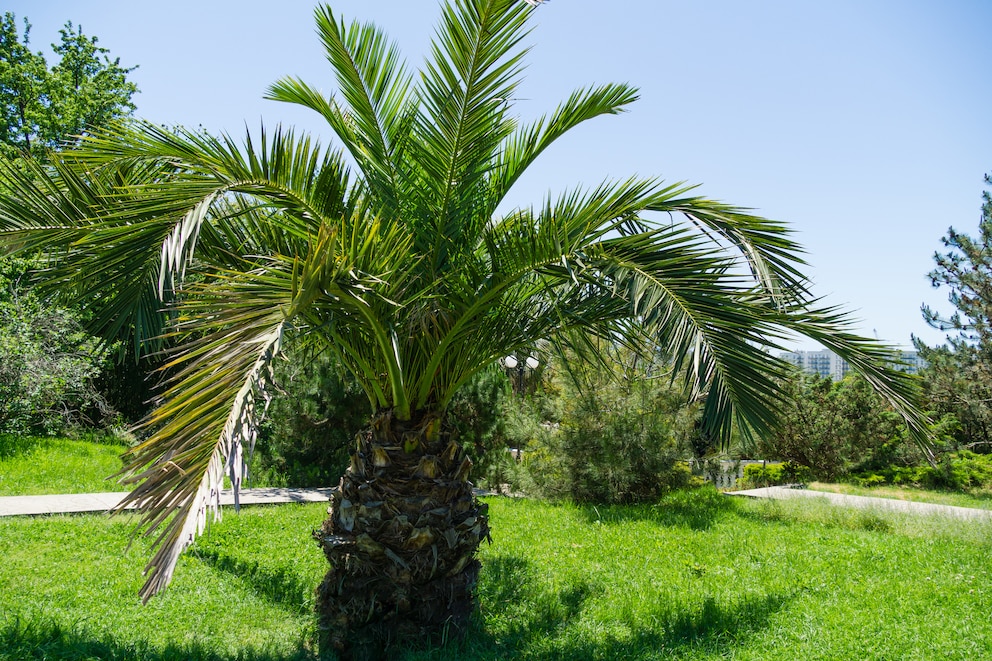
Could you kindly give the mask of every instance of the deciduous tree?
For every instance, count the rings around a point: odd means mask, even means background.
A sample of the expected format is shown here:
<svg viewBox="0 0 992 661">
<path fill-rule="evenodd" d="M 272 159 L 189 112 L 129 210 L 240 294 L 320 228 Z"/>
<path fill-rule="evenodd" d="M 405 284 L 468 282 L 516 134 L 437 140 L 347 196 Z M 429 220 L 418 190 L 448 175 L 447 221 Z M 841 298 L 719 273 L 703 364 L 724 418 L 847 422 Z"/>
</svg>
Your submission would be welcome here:
<svg viewBox="0 0 992 661">
<path fill-rule="evenodd" d="M 19 33 L 15 16 L 8 12 L 0 20 L 0 145 L 10 157 L 24 151 L 42 159 L 48 149 L 56 149 L 73 142 L 89 130 L 103 126 L 115 119 L 129 115 L 135 107 L 131 100 L 138 87 L 126 78 L 136 67 L 121 67 L 119 58 L 111 59 L 107 49 L 99 46 L 97 37 L 87 36 L 69 20 L 60 31 L 60 41 L 51 46 L 59 61 L 49 68 L 43 53 L 30 50 L 30 25 L 25 18 L 23 33 Z"/>
</svg>

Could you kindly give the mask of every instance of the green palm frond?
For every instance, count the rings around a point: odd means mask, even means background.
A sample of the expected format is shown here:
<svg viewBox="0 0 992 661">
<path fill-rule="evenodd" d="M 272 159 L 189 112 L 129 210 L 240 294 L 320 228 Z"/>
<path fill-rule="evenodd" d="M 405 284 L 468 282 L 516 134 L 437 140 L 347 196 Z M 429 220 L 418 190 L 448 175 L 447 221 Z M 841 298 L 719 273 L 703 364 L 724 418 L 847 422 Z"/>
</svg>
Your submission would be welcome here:
<svg viewBox="0 0 992 661">
<path fill-rule="evenodd" d="M 281 346 L 283 335 L 291 327 L 307 332 L 308 321 L 331 322 L 345 329 L 359 328 L 368 336 L 385 335 L 377 318 L 366 313 L 370 289 L 380 280 L 359 272 L 355 266 L 398 257 L 406 242 L 389 232 L 377 233 L 371 225 L 341 222 L 335 226 L 324 226 L 305 256 L 260 258 L 252 271 L 212 272 L 207 280 L 184 288 L 172 336 L 182 341 L 163 368 L 174 373 L 159 405 L 144 425 L 153 432 L 149 440 L 132 450 L 124 474 L 137 486 L 119 507 L 133 505 L 147 512 L 141 523 L 150 531 L 166 526 L 156 539 L 158 550 L 147 569 L 149 577 L 141 593 L 145 600 L 168 583 L 180 553 L 204 527 L 209 509 L 219 516 L 219 496 L 222 474 L 228 470 L 236 493 L 241 481 L 243 446 L 253 445 L 257 426 L 268 397 L 266 386 L 271 378 L 271 362 Z M 355 235 L 368 231 L 380 241 L 355 242 Z"/>
<path fill-rule="evenodd" d="M 173 214 L 187 210 L 209 195 L 236 193 L 263 197 L 267 205 L 288 212 L 281 217 L 286 230 L 305 236 L 314 232 L 324 217 L 338 215 L 348 208 L 348 171 L 340 152 L 324 150 L 307 136 L 298 138 L 293 131 L 278 129 L 271 135 L 263 129 L 257 149 L 249 132 L 242 146 L 229 136 L 216 137 L 180 128 L 170 130 L 147 123 L 120 124 L 86 138 L 73 156 L 80 163 L 97 170 L 139 163 L 158 163 L 172 168 L 173 176 L 128 187 L 129 192 L 139 194 L 140 200 L 132 201 L 116 214 L 104 218 Z"/>
<path fill-rule="evenodd" d="M 388 42 L 382 32 L 373 25 L 354 23 L 347 29 L 334 16 L 330 7 L 324 6 L 315 11 L 318 30 L 326 55 L 336 74 L 341 93 L 347 105 L 343 106 L 298 79 L 284 78 L 270 87 L 266 98 L 303 105 L 321 114 L 333 129 L 362 171 L 366 181 L 383 207 L 380 212 L 391 216 L 397 212 L 401 199 L 396 192 L 401 190 L 398 146 L 402 144 L 402 131 L 409 122 L 402 119 L 410 110 L 411 75 L 407 74 L 396 46 Z"/>
<path fill-rule="evenodd" d="M 123 198 L 118 192 L 136 182 L 162 176 L 161 169 L 152 165 L 134 165 L 120 168 L 113 172 L 89 172 L 67 157 L 52 159 L 47 168 L 27 161 L 29 169 L 26 175 L 10 162 L 0 163 L 0 177 L 4 178 L 6 195 L 0 196 L 0 234 L 6 243 L 28 254 L 44 251 L 46 258 L 36 290 L 43 295 L 64 300 L 81 300 L 88 311 L 91 330 L 108 341 L 125 336 L 132 337 L 136 347 L 151 347 L 166 321 L 162 302 L 156 294 L 156 285 L 159 279 L 160 249 L 168 232 L 159 232 L 158 240 L 144 246 L 154 252 L 154 260 L 135 260 L 128 244 L 125 260 L 109 258 L 104 251 L 120 239 L 104 234 L 94 241 L 94 234 L 101 226 L 100 217 L 114 210 Z"/>
<path fill-rule="evenodd" d="M 54 170 L 33 183 L 27 178 L 9 175 L 20 187 L 18 197 L 5 197 L 0 203 L 0 228 L 27 251 L 37 246 L 61 246 L 45 275 L 47 289 L 90 302 L 92 329 L 103 337 L 114 338 L 133 331 L 138 346 L 157 336 L 165 324 L 164 309 L 192 257 L 220 256 L 220 251 L 243 253 L 247 245 L 300 249 L 318 229 L 323 218 L 351 214 L 353 207 L 347 169 L 338 153 L 324 152 L 307 138 L 297 140 L 292 132 L 277 131 L 270 137 L 263 130 L 259 150 L 248 137 L 242 147 L 228 137 L 218 138 L 179 129 L 171 131 L 146 123 L 119 125 L 85 138 L 80 148 L 55 163 Z M 208 239 L 208 250 L 200 250 L 199 240 Z M 253 231 L 262 241 L 245 241 Z"/>
<path fill-rule="evenodd" d="M 807 281 L 799 269 L 806 264 L 802 257 L 803 250 L 791 237 L 791 232 L 785 224 L 756 216 L 740 208 L 698 197 L 672 199 L 664 195 L 661 199 L 646 206 L 646 210 L 669 213 L 681 213 L 704 231 L 713 232 L 739 253 L 759 286 L 779 303 L 808 298 Z"/>
<path fill-rule="evenodd" d="M 527 8 L 517 0 L 458 0 L 444 8 L 430 57 L 424 68 L 419 92 L 423 102 L 416 126 L 416 139 L 410 146 L 420 177 L 417 223 L 418 248 L 433 255 L 430 266 L 436 274 L 447 262 L 450 254 L 459 254 L 463 241 L 469 243 L 488 219 L 477 214 L 487 175 L 492 171 L 494 157 L 503 141 L 515 128 L 505 109 L 518 83 L 526 50 L 517 46 L 526 33 Z"/>
<path fill-rule="evenodd" d="M 638 98 L 636 88 L 621 84 L 610 84 L 576 91 L 548 117 L 543 117 L 532 124 L 518 129 L 505 141 L 493 167 L 489 187 L 489 206 L 484 215 L 488 217 L 494 214 L 512 186 L 529 166 L 550 146 L 560 137 L 583 122 L 607 114 L 617 114 Z"/>
</svg>

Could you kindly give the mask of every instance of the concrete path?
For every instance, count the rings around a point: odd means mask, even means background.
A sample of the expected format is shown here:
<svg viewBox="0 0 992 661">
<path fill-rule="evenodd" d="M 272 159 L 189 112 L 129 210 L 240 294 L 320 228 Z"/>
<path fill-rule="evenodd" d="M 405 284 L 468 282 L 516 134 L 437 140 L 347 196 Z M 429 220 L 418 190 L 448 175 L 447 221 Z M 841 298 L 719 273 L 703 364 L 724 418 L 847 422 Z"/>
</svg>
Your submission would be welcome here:
<svg viewBox="0 0 992 661">
<path fill-rule="evenodd" d="M 825 500 L 832 504 L 865 509 L 883 509 L 920 514 L 945 516 L 965 519 L 992 520 L 992 510 L 985 510 L 891 499 L 840 494 L 836 493 L 784 487 L 768 487 L 763 488 L 729 492 L 729 495 L 757 498 L 782 499 L 809 498 L 817 498 Z"/>
<path fill-rule="evenodd" d="M 727 495 L 757 498 L 781 499 L 800 498 L 820 498 L 833 504 L 866 509 L 884 509 L 921 514 L 939 515 L 967 519 L 992 520 L 992 510 L 984 510 L 890 499 L 858 496 L 783 487 L 770 487 L 732 492 Z M 127 492 L 109 492 L 103 493 L 0 497 L 0 517 L 6 516 L 84 513 L 109 511 L 123 499 Z M 242 490 L 240 496 L 241 505 L 317 502 L 327 502 L 330 497 L 331 488 L 305 489 L 260 488 Z M 233 492 L 225 491 L 221 498 L 222 505 L 233 505 Z"/>
<path fill-rule="evenodd" d="M 127 492 L 108 492 L 104 493 L 0 497 L 0 516 L 61 514 L 109 511 L 123 499 Z M 331 488 L 305 489 L 258 488 L 260 489 L 242 489 L 240 493 L 240 505 L 274 504 L 283 503 L 325 502 L 329 500 Z M 221 497 L 221 505 L 234 505 L 233 491 L 224 491 Z"/>
</svg>

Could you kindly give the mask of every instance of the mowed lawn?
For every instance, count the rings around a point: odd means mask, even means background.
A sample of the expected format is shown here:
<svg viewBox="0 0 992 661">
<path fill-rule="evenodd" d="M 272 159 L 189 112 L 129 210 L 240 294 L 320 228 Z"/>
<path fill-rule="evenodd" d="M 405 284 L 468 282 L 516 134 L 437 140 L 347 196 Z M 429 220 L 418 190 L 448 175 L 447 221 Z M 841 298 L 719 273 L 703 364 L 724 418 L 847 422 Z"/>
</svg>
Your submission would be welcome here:
<svg viewBox="0 0 992 661">
<path fill-rule="evenodd" d="M 992 528 L 987 524 L 838 509 L 819 503 L 747 502 L 702 489 L 672 495 L 656 505 L 632 507 L 581 507 L 502 498 L 490 498 L 493 544 L 483 547 L 479 618 L 468 636 L 442 650 L 396 650 L 393 659 L 505 659 L 770 659 L 979 659 L 992 657 Z M 317 656 L 312 592 L 324 572 L 324 561 L 309 535 L 326 514 L 324 504 L 256 507 L 229 513 L 182 558 L 170 589 L 142 607 L 137 597 L 149 544 L 142 538 L 126 548 L 135 518 L 91 515 L 0 519 L 0 659 L 308 659 Z"/>
<path fill-rule="evenodd" d="M 112 491 L 124 491 L 129 490 L 110 477 L 120 471 L 123 465 L 121 456 L 127 449 L 125 445 L 72 439 L 0 434 L 0 496 L 89 493 Z"/>
</svg>

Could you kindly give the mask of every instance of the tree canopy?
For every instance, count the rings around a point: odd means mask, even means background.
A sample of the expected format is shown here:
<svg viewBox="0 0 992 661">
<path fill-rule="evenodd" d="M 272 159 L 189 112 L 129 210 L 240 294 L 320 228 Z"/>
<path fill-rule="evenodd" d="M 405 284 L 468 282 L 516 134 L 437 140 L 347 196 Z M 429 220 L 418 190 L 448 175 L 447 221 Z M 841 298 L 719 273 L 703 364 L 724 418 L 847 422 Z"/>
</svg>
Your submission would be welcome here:
<svg viewBox="0 0 992 661">
<path fill-rule="evenodd" d="M 955 310 L 949 315 L 942 315 L 926 304 L 921 307 L 924 318 L 932 327 L 948 333 L 946 345 L 931 347 L 916 339 L 916 346 L 930 365 L 925 372 L 929 399 L 938 412 L 954 414 L 960 424 L 959 438 L 967 446 L 981 450 L 992 450 L 992 196 L 987 189 L 982 196 L 983 201 L 977 236 L 961 233 L 952 226 L 941 240 L 948 252 L 937 252 L 934 256 L 936 267 L 929 275 L 932 286 L 948 291 L 948 300 Z M 992 179 L 986 174 L 986 184 L 992 183 Z"/>
<path fill-rule="evenodd" d="M 60 148 L 75 141 L 89 130 L 130 114 L 135 107 L 130 98 L 139 90 L 126 76 L 137 67 L 121 67 L 119 58 L 111 59 L 108 50 L 98 45 L 98 39 L 84 34 L 81 27 L 68 21 L 60 31 L 60 41 L 51 46 L 59 61 L 50 67 L 43 54 L 30 49 L 30 24 L 25 18 L 23 33 L 19 32 L 15 16 L 8 11 L 0 20 L 0 144 L 8 156 L 13 157 L 22 152 L 43 158 L 47 150 Z"/>
</svg>

